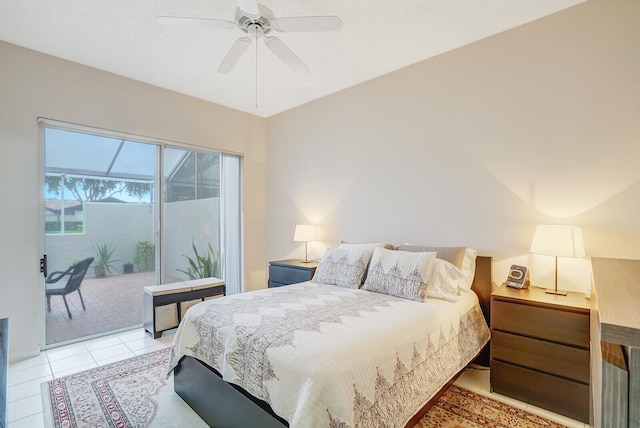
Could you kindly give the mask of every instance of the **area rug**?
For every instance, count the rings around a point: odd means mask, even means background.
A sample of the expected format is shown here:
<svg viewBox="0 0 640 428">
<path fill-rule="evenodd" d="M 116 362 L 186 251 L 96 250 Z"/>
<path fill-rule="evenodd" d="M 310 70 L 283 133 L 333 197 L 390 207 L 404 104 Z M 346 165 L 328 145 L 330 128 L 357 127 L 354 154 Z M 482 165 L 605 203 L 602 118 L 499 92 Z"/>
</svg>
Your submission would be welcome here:
<svg viewBox="0 0 640 428">
<path fill-rule="evenodd" d="M 511 427 L 536 428 L 540 427 L 557 428 L 567 428 L 566 426 L 535 415 L 500 402 L 453 385 L 449 389 L 420 421 L 417 427 L 458 428 L 497 427 Z"/>
<path fill-rule="evenodd" d="M 203 428 L 208 427 L 173 390 L 173 377 L 166 378 L 169 348 L 42 383 L 43 410 L 46 427 L 64 428 L 97 427 L 139 428 L 146 427 L 162 428 L 175 427 Z M 564 426 L 458 387 L 453 385 L 416 426 L 425 428 L 532 427 L 566 428 Z"/>
<path fill-rule="evenodd" d="M 45 382 L 41 384 L 45 426 L 58 428 L 111 427 L 124 428 L 151 427 L 158 428 L 183 427 L 206 428 L 207 426 L 173 390 L 173 376 L 166 378 L 169 356 L 169 347 L 161 350 Z"/>
</svg>

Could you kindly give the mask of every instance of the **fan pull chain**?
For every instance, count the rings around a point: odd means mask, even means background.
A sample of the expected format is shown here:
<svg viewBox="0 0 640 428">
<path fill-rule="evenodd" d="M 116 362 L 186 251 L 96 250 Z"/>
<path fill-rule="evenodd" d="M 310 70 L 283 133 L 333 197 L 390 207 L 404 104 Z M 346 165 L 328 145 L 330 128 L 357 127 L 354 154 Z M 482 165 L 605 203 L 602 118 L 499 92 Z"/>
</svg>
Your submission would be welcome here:
<svg viewBox="0 0 640 428">
<path fill-rule="evenodd" d="M 256 47 L 255 51 L 256 55 L 255 62 L 255 72 L 256 76 L 255 83 L 255 107 L 257 110 L 258 106 L 258 26 L 255 26 L 255 43 Z"/>
</svg>

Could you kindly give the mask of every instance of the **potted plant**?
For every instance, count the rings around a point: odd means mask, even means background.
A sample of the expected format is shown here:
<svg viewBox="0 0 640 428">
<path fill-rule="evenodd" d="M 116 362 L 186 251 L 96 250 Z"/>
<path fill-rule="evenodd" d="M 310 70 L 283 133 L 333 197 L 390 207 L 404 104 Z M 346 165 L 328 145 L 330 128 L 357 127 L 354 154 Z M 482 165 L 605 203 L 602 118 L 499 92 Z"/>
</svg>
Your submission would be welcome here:
<svg viewBox="0 0 640 428">
<path fill-rule="evenodd" d="M 97 257 L 95 259 L 94 272 L 96 277 L 105 277 L 108 271 L 110 274 L 112 270 L 117 270 L 113 264 L 115 261 L 119 261 L 112 258 L 116 247 L 111 243 L 107 244 L 99 241 L 94 244 L 94 249 L 96 253 Z"/>
<path fill-rule="evenodd" d="M 188 265 L 187 270 L 175 269 L 187 275 L 191 279 L 197 279 L 215 277 L 219 277 L 219 255 L 212 249 L 210 242 L 208 245 L 208 251 L 207 255 L 200 255 L 197 250 L 194 243 L 192 241 L 192 246 L 195 256 L 195 260 L 185 255 L 183 255 L 188 261 Z"/>
<path fill-rule="evenodd" d="M 123 273 L 127 274 L 133 272 L 133 262 L 128 262 L 123 265 Z"/>
<path fill-rule="evenodd" d="M 138 271 L 148 271 L 154 269 L 155 255 L 155 246 L 149 241 L 139 241 L 136 245 L 135 254 L 134 258 L 133 263 L 138 266 Z"/>
</svg>

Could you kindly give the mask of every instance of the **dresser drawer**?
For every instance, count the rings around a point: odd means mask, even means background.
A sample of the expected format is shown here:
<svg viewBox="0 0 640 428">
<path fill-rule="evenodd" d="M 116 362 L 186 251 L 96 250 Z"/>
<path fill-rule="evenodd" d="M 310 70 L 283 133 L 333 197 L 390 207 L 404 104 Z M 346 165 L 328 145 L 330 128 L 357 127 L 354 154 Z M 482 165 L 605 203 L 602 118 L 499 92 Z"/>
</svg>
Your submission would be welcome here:
<svg viewBox="0 0 640 428">
<path fill-rule="evenodd" d="M 492 360 L 490 374 L 492 391 L 501 394 L 506 395 L 586 423 L 589 423 L 589 386 L 584 384 L 556 377 L 550 375 L 509 364 Z"/>
<path fill-rule="evenodd" d="M 588 384 L 590 380 L 590 354 L 588 350 L 511 334 L 494 330 L 491 339 L 491 358 L 555 375 L 566 377 L 570 379 Z"/>
<path fill-rule="evenodd" d="M 493 299 L 491 310 L 491 326 L 493 330 L 498 330 L 585 348 L 589 349 L 589 313 L 585 314 L 503 301 Z"/>
<path fill-rule="evenodd" d="M 287 267 L 275 265 L 270 265 L 269 270 L 269 278 L 271 282 L 283 284 L 290 284 L 308 281 L 312 278 L 313 272 L 308 269 L 299 269 L 292 267 Z"/>
</svg>

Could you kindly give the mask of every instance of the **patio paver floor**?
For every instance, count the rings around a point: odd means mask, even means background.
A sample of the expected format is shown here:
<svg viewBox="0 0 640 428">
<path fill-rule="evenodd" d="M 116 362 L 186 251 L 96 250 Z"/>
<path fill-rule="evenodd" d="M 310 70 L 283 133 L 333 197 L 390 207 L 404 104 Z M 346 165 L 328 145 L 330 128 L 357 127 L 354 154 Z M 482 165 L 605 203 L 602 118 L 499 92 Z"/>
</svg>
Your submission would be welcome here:
<svg viewBox="0 0 640 428">
<path fill-rule="evenodd" d="M 142 312 L 142 302 L 143 288 L 148 285 L 155 285 L 155 273 L 152 271 L 110 275 L 104 278 L 95 278 L 85 277 L 80 288 L 86 308 L 84 311 L 78 293 L 72 293 L 66 296 L 73 319 L 69 319 L 62 296 L 51 296 L 51 312 L 46 312 L 46 343 L 49 345 L 74 339 L 140 325 L 143 321 Z"/>
</svg>

